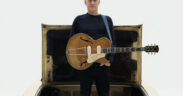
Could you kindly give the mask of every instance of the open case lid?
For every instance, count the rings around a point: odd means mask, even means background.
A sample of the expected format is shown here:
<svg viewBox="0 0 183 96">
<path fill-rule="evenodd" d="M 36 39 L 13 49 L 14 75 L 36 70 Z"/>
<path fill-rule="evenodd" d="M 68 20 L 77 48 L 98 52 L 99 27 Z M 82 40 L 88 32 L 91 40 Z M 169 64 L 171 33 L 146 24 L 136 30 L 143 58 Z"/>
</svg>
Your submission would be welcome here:
<svg viewBox="0 0 183 96">
<path fill-rule="evenodd" d="M 69 35 L 71 27 L 71 25 L 50 25 L 42 24 L 42 83 L 45 84 L 49 83 L 72 84 L 78 84 L 79 81 L 77 77 L 76 70 L 74 69 L 68 64 L 65 52 L 66 46 L 69 39 Z M 115 56 L 114 60 L 111 65 L 111 83 L 117 84 L 130 83 L 140 84 L 141 86 L 141 71 L 142 59 L 141 52 L 133 52 L 129 53 L 119 53 L 115 54 Z M 116 43 L 117 47 L 141 47 L 142 45 L 142 25 L 130 25 L 128 26 L 114 26 L 114 28 L 116 39 Z"/>
</svg>

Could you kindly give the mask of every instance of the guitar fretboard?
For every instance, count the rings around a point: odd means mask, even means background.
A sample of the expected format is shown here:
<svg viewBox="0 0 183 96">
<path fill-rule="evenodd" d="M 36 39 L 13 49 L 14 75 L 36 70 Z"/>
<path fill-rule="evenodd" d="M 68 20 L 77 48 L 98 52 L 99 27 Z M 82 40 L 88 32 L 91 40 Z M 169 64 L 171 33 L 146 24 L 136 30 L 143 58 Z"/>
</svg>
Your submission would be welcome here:
<svg viewBox="0 0 183 96">
<path fill-rule="evenodd" d="M 127 52 L 140 51 L 145 51 L 145 48 L 143 47 L 114 47 L 110 48 L 103 48 L 103 52 L 106 53 L 122 53 Z"/>
</svg>

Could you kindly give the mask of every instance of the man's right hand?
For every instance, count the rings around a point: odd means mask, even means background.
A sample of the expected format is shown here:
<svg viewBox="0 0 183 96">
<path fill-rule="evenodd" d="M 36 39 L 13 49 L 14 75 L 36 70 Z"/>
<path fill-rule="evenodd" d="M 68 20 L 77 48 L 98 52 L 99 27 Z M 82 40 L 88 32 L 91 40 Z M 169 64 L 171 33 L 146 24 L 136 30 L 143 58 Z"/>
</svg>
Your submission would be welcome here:
<svg viewBox="0 0 183 96">
<path fill-rule="evenodd" d="M 109 67 L 111 65 L 110 62 L 106 62 L 108 63 L 100 63 L 100 66 L 103 66 L 104 65 Z"/>
</svg>

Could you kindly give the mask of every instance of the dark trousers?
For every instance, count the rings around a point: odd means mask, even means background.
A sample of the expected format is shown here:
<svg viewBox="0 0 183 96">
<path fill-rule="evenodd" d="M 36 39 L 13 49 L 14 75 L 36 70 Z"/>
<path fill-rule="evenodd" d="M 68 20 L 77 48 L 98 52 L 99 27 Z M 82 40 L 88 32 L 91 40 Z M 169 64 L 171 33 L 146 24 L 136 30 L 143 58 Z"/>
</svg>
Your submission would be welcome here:
<svg viewBox="0 0 183 96">
<path fill-rule="evenodd" d="M 85 70 L 81 71 L 79 71 L 80 87 L 80 93 L 81 95 L 79 96 L 90 96 L 91 92 L 91 86 L 94 80 L 94 82 L 95 82 L 98 94 L 98 96 L 109 96 L 109 90 L 110 74 L 110 67 L 103 65 L 104 66 L 99 66 L 99 63 L 94 63 L 91 67 Z"/>
</svg>

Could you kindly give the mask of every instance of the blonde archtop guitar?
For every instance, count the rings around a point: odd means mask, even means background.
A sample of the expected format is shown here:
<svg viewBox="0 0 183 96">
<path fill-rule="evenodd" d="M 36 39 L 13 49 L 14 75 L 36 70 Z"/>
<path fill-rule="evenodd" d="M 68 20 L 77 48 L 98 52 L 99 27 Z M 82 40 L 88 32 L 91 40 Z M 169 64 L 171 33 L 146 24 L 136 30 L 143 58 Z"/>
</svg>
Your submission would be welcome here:
<svg viewBox="0 0 183 96">
<path fill-rule="evenodd" d="M 103 37 L 96 40 L 93 39 L 93 38 L 86 34 L 82 33 L 78 33 L 74 35 L 69 39 L 69 40 L 66 47 L 66 56 L 69 64 L 74 68 L 78 70 L 84 70 L 90 67 L 94 62 L 103 63 L 109 62 L 105 57 L 107 54 L 112 53 L 121 53 L 125 52 L 142 51 L 156 53 L 159 51 L 159 47 L 157 45 L 141 47 L 111 47 L 112 45 L 110 41 L 107 37 Z"/>
</svg>

